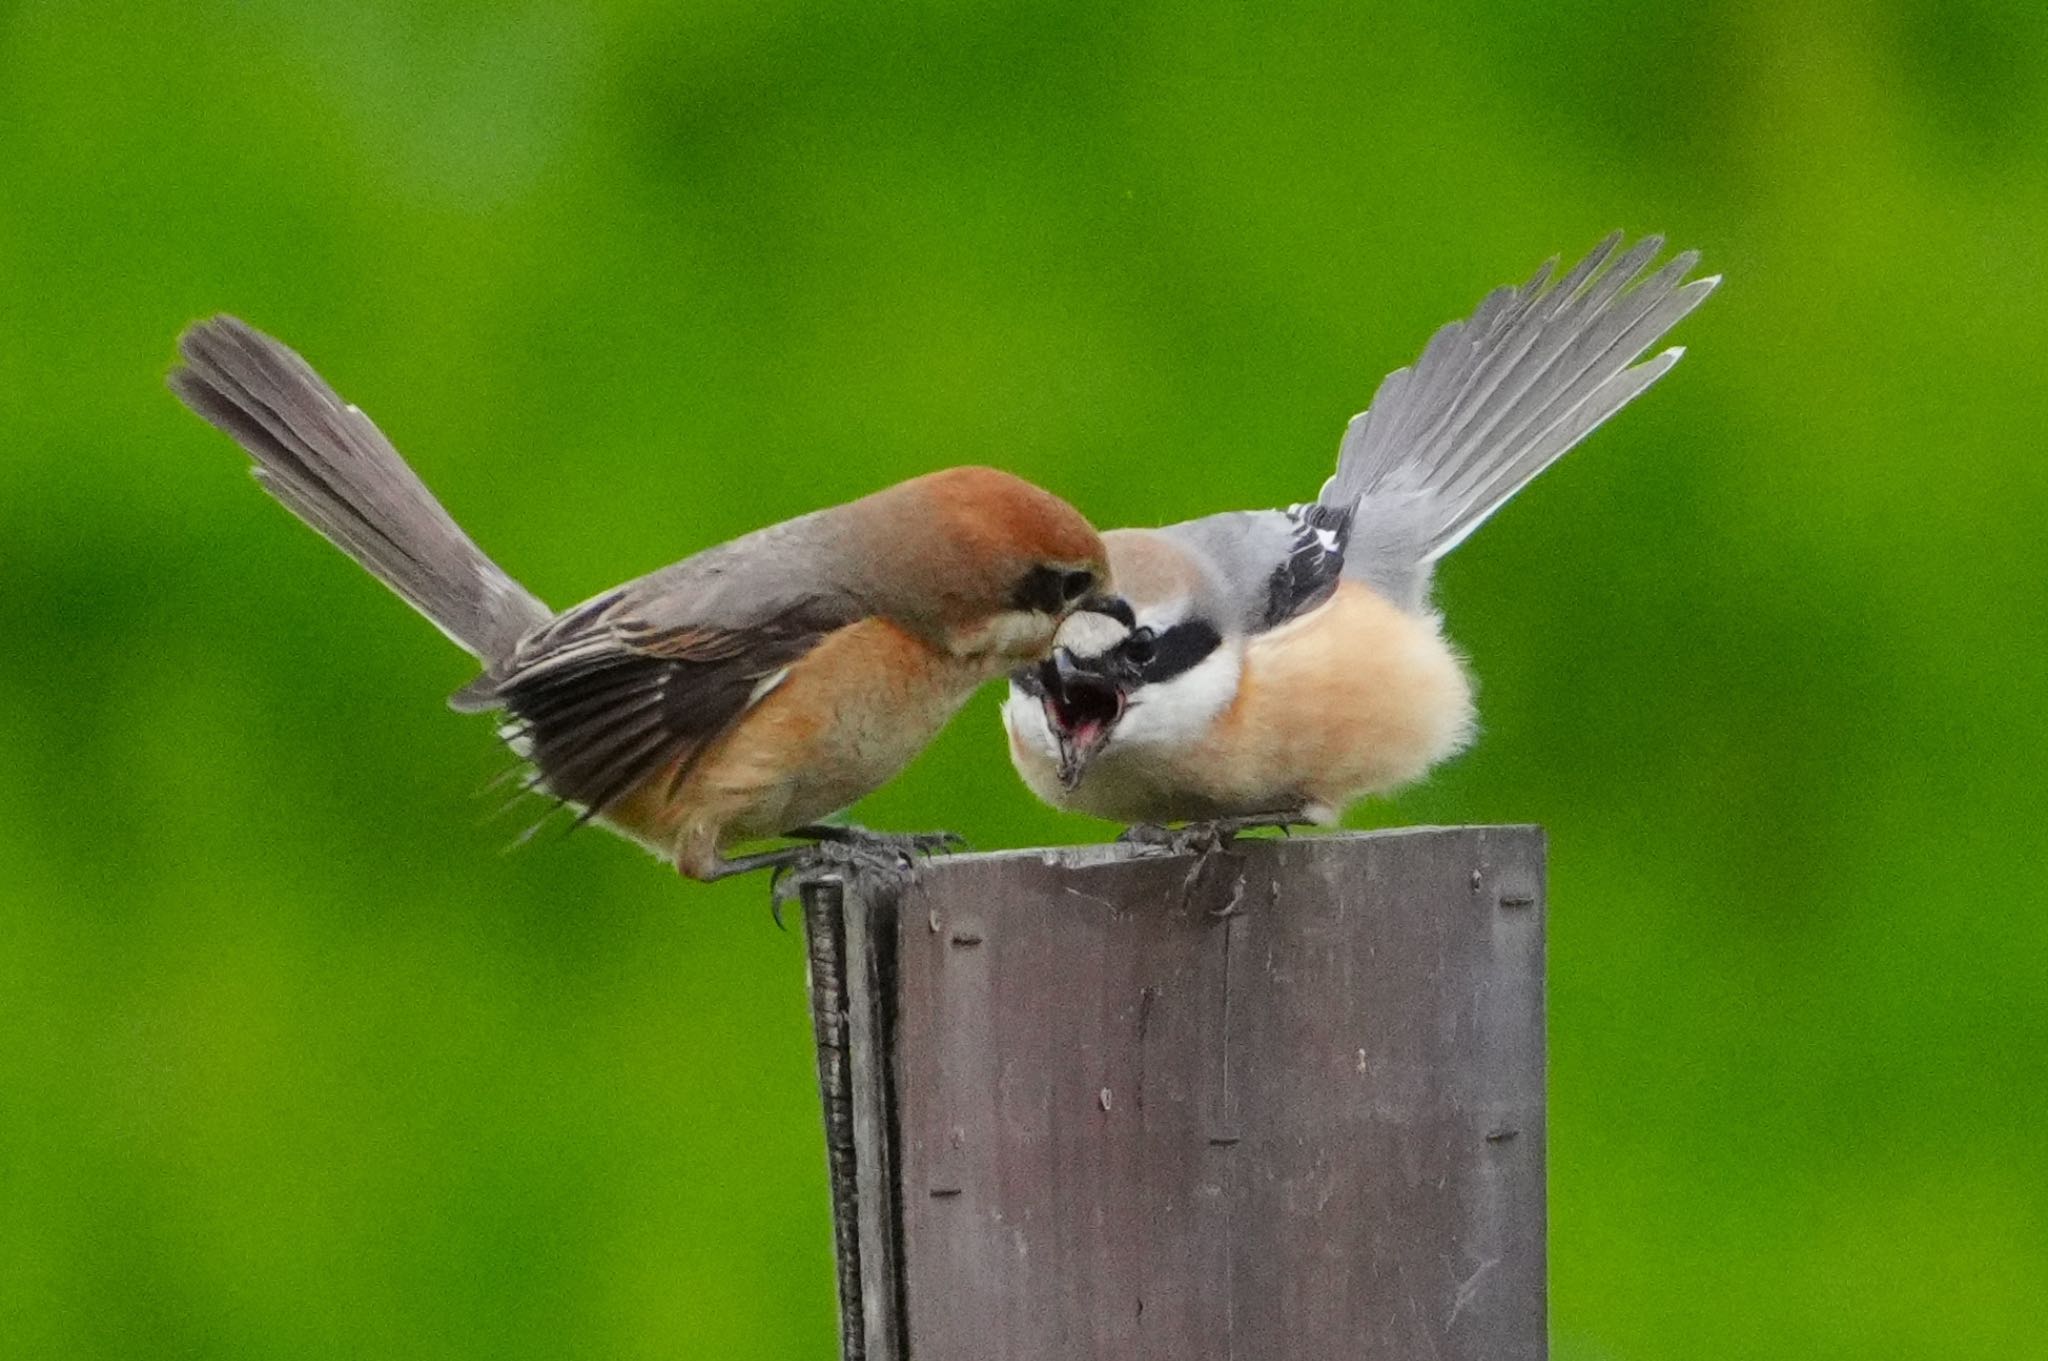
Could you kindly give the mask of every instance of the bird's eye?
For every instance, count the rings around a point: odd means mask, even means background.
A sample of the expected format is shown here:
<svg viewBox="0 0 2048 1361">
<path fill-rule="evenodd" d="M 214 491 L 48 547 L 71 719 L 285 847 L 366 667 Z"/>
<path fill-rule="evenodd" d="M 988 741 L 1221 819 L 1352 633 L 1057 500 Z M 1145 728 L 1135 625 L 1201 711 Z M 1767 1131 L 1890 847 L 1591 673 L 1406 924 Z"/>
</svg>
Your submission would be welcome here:
<svg viewBox="0 0 2048 1361">
<path fill-rule="evenodd" d="M 1156 634 L 1148 627 L 1140 627 L 1128 635 L 1120 645 L 1125 655 L 1132 663 L 1141 667 L 1150 663 L 1156 655 Z"/>
<path fill-rule="evenodd" d="M 1080 600 L 1093 589 L 1095 582 L 1094 573 L 1083 570 L 1067 572 L 1061 579 L 1061 591 L 1064 602 L 1070 603 Z"/>
</svg>

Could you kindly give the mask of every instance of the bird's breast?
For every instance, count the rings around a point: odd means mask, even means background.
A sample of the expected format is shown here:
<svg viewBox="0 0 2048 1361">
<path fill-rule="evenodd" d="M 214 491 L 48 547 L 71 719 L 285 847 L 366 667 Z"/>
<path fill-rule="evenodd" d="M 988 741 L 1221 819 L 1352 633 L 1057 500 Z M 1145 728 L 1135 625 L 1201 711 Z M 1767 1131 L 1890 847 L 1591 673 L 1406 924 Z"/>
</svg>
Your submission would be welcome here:
<svg viewBox="0 0 2048 1361">
<path fill-rule="evenodd" d="M 1403 610 L 1363 585 L 1345 581 L 1325 605 L 1254 640 L 1246 651 L 1245 674 L 1236 701 L 1215 727 L 1212 756 L 1196 759 L 1216 767 L 1217 794 L 1250 812 L 1320 806 L 1334 819 L 1350 802 L 1412 783 L 1469 743 L 1473 725 L 1471 681 L 1433 616 Z"/>
<path fill-rule="evenodd" d="M 634 835 L 660 847 L 714 828 L 718 843 L 775 835 L 838 812 L 885 783 L 909 763 L 980 685 L 999 673 L 999 664 L 987 659 L 957 657 L 936 649 L 890 621 L 872 617 L 835 631 L 804 656 L 677 781 L 669 774 L 651 780 L 618 808 L 613 821 L 634 823 Z"/>
</svg>

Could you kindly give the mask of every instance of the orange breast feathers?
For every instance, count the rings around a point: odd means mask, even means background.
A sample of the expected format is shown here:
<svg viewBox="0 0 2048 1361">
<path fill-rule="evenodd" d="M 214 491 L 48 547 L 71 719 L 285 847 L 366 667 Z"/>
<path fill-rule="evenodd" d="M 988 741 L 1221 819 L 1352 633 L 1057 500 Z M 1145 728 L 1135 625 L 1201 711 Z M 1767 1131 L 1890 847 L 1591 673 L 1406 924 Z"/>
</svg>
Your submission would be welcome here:
<svg viewBox="0 0 2048 1361">
<path fill-rule="evenodd" d="M 1252 813 L 1299 806 L 1315 820 L 1334 821 L 1356 799 L 1413 782 L 1469 742 L 1473 725 L 1471 682 L 1433 617 L 1404 612 L 1367 587 L 1346 580 L 1326 604 L 1249 642 L 1236 697 L 1215 723 L 1204 751 L 1189 751 L 1185 776 L 1215 804 Z"/>
<path fill-rule="evenodd" d="M 607 811 L 602 820 L 676 863 L 684 873 L 704 872 L 716 865 L 720 850 L 734 842 L 774 836 L 839 811 L 891 779 L 919 752 L 979 686 L 1001 673 L 1001 659 L 957 657 L 934 648 L 891 622 L 873 617 L 834 631 L 803 657 L 699 757 L 678 782 L 673 764 L 659 771 Z"/>
</svg>

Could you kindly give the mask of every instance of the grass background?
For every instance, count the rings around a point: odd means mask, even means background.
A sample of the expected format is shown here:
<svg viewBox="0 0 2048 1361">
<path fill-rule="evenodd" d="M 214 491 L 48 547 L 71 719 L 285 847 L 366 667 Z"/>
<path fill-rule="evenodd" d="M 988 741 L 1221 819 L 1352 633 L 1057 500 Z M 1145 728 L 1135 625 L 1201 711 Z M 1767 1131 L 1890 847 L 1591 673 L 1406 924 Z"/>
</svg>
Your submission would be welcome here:
<svg viewBox="0 0 2048 1361">
<path fill-rule="evenodd" d="M 1553 838 L 1553 1320 L 1560 1359 L 2048 1356 L 2048 914 L 2041 869 L 2047 479 L 2039 372 L 2048 349 L 2048 10 L 2014 0 L 1264 7 L 1216 3 L 310 5 L 74 2 L 0 7 L 0 1093 L 0 1355 L 27 1357 L 832 1357 L 827 1214 L 796 938 L 769 927 L 758 883 L 697 889 L 598 834 L 499 854 L 514 829 L 472 794 L 504 764 L 486 725 L 444 712 L 465 660 L 252 489 L 237 454 L 161 389 L 179 326 L 229 308 L 288 338 L 381 421 L 482 543 L 558 605 L 753 526 L 939 465 L 986 460 L 1059 488 L 1107 525 L 1308 497 L 1374 382 L 1490 288 L 1622 225 L 1700 246 L 1729 283 L 1683 330 L 1692 353 L 1671 379 L 1544 479 L 1448 563 L 1440 598 L 1483 683 L 1484 740 L 1430 785 L 1361 813 L 1363 822 L 1541 820 Z M 1106 827 L 1037 808 L 1008 774 L 988 694 L 904 778 L 859 811 L 880 826 L 954 825 L 984 847 L 1097 838 Z"/>
</svg>

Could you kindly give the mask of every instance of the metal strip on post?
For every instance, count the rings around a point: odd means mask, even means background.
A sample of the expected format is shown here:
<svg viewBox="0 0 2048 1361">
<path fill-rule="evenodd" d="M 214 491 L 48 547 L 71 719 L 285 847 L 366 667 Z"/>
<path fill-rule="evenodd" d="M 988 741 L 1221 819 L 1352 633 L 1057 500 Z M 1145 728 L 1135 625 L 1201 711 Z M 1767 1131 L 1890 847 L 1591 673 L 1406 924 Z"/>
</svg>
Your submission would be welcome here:
<svg viewBox="0 0 2048 1361">
<path fill-rule="evenodd" d="M 867 1361 L 862 1306 L 860 1242 L 858 1228 L 857 1155 L 855 1142 L 849 1030 L 843 888 L 839 881 L 824 879 L 806 882 L 799 888 L 806 934 L 808 987 L 810 994 L 831 1197 L 843 1361 Z"/>
<path fill-rule="evenodd" d="M 904 1274 L 901 1268 L 901 1198 L 896 1179 L 897 1134 L 893 1076 L 896 936 L 900 883 L 836 871 L 807 880 L 799 887 L 807 930 L 811 993 L 832 1200 L 843 1361 L 901 1361 L 908 1355 L 903 1334 Z"/>
</svg>

